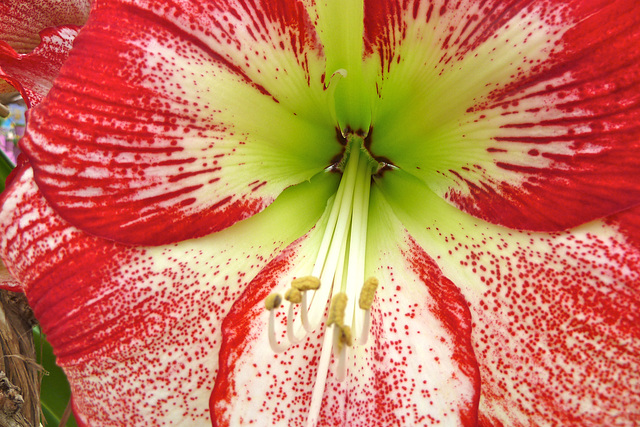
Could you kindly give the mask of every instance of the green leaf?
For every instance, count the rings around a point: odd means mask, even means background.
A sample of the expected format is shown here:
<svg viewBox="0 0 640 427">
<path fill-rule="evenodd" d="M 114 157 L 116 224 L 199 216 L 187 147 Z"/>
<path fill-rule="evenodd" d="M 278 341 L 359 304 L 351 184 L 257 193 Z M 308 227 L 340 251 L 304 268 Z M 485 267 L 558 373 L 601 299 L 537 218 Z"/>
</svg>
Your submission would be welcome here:
<svg viewBox="0 0 640 427">
<path fill-rule="evenodd" d="M 14 167 L 13 163 L 9 159 L 4 152 L 0 150 L 0 192 L 4 191 L 5 186 L 5 182 L 7 177 Z"/>
<path fill-rule="evenodd" d="M 36 349 L 40 349 L 40 358 L 39 362 L 48 374 L 44 375 L 41 386 L 41 405 L 47 425 L 57 427 L 70 400 L 71 394 L 69 384 L 65 375 L 61 368 L 56 365 L 52 348 L 40 331 L 39 327 L 35 327 L 33 332 Z M 71 427 L 76 427 L 78 426 L 72 414 L 68 420 L 66 426 Z"/>
</svg>

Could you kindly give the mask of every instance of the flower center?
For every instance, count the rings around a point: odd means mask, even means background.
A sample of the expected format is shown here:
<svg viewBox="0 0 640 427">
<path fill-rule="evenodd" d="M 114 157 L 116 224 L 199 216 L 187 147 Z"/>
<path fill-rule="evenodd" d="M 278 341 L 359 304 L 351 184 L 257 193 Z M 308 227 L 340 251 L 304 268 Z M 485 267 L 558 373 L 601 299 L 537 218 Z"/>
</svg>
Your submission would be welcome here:
<svg viewBox="0 0 640 427">
<path fill-rule="evenodd" d="M 315 418 L 319 412 L 330 362 L 332 349 L 337 362 L 336 378 L 341 381 L 346 377 L 346 350 L 349 346 L 366 343 L 370 322 L 370 311 L 378 281 L 374 278 L 365 279 L 365 263 L 366 241 L 371 176 L 380 166 L 364 147 L 364 137 L 352 131 L 346 135 L 347 144 L 343 158 L 335 168 L 343 173 L 339 187 L 331 206 L 329 216 L 314 266 L 309 276 L 295 278 L 283 297 L 290 302 L 287 317 L 287 343 L 278 342 L 276 330 L 275 311 L 283 301 L 279 294 L 271 294 L 264 302 L 269 313 L 269 341 L 274 352 L 281 352 L 300 341 L 308 334 L 324 326 L 325 332 L 316 383 L 313 393 L 308 425 L 315 425 Z M 299 306 L 300 318 L 296 319 L 294 308 Z M 301 330 L 302 336 L 296 334 Z"/>
</svg>

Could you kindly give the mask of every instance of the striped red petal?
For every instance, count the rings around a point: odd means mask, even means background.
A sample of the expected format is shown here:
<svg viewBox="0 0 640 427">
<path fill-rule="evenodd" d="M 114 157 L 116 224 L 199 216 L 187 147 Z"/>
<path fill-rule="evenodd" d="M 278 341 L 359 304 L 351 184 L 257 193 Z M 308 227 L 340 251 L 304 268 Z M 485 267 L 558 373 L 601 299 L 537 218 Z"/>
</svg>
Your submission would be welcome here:
<svg viewBox="0 0 640 427">
<path fill-rule="evenodd" d="M 34 106 L 40 103 L 51 88 L 62 66 L 67 59 L 72 46 L 73 41 L 77 35 L 80 27 L 74 26 L 63 26 L 44 30 L 40 33 L 42 41 L 31 53 L 21 54 L 17 53 L 11 46 L 4 41 L 0 41 L 0 76 L 21 92 L 23 98 L 28 106 Z"/>
<path fill-rule="evenodd" d="M 149 1 L 127 2 L 114 0 L 99 3 L 74 45 L 74 50 L 46 100 L 31 113 L 28 135 L 21 145 L 32 162 L 39 188 L 61 216 L 86 232 L 125 243 L 161 244 L 205 235 L 225 228 L 266 208 L 283 189 L 308 179 L 327 166 L 340 149 L 329 110 L 318 106 L 325 102 L 322 53 L 306 8 L 295 0 L 254 4 L 242 2 L 218 3 Z"/>
<path fill-rule="evenodd" d="M 40 1 L 5 0 L 0 5 L 0 79 L 8 80 L 11 84 L 0 80 L 0 93 L 19 90 L 29 106 L 36 105 L 48 91 L 66 57 L 77 28 L 86 22 L 91 4 L 90 0 L 44 0 Z M 70 25 L 70 29 L 54 31 L 49 28 Z M 43 34 L 39 34 L 46 29 L 50 29 Z"/>
<path fill-rule="evenodd" d="M 40 32 L 45 29 L 64 25 L 83 26 L 87 21 L 92 0 L 4 0 L 0 5 L 0 40 L 5 42 L 20 54 L 28 54 L 41 43 Z"/>
<path fill-rule="evenodd" d="M 493 225 L 464 214 L 440 200 L 415 178 L 397 173 L 386 175 L 379 186 L 412 236 L 435 259 L 445 275 L 455 283 L 469 305 L 473 325 L 471 337 L 481 376 L 480 423 L 491 425 L 634 425 L 640 418 L 640 260 L 638 208 L 604 221 L 596 221 L 568 231 L 553 233 L 520 232 Z M 428 221 L 422 217 L 426 211 L 432 212 Z"/>
<path fill-rule="evenodd" d="M 288 191 L 266 211 L 226 232 L 177 244 L 153 247 L 131 247 L 90 236 L 73 227 L 56 215 L 35 186 L 31 168 L 23 166 L 3 195 L 3 208 L 0 214 L 0 253 L 12 275 L 22 283 L 29 302 L 71 384 L 75 415 L 82 425 L 110 426 L 157 424 L 209 424 L 208 402 L 217 368 L 221 321 L 249 281 L 286 245 L 309 229 L 318 218 L 335 186 L 331 176 L 321 177 L 313 182 Z M 287 227 L 275 232 L 272 224 L 278 219 L 285 220 Z M 302 203 L 308 208 L 304 213 L 294 211 Z"/>
<path fill-rule="evenodd" d="M 372 151 L 423 180 L 433 190 L 463 210 L 485 220 L 513 228 L 544 231 L 563 230 L 622 210 L 640 202 L 640 126 L 640 4 L 633 0 L 593 0 L 554 2 L 539 0 L 482 1 L 466 0 L 457 2 L 435 1 L 419 2 L 373 2 L 365 3 L 367 51 L 380 67 L 378 90 L 380 100 L 371 135 Z"/>
</svg>

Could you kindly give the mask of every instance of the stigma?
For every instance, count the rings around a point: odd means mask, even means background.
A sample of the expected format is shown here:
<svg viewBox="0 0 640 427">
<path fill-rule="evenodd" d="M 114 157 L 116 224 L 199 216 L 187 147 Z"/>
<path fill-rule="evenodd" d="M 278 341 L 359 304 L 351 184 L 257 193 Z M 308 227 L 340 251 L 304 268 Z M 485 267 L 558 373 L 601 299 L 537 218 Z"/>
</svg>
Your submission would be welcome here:
<svg viewBox="0 0 640 427">
<path fill-rule="evenodd" d="M 370 312 L 375 296 L 378 280 L 372 277 L 365 279 L 365 267 L 368 212 L 372 174 L 380 168 L 380 164 L 374 160 L 364 146 L 364 137 L 356 133 L 345 134 L 346 142 L 345 154 L 335 168 L 343 174 L 334 199 L 328 207 L 329 213 L 318 252 L 312 269 L 307 276 L 295 278 L 282 297 L 278 294 L 271 294 L 265 301 L 265 307 L 269 312 L 269 342 L 274 352 L 279 353 L 298 343 L 311 333 L 320 330 L 324 332 L 324 340 L 318 368 L 318 376 L 312 399 L 312 408 L 320 404 L 332 354 L 337 362 L 335 375 L 338 380 L 343 380 L 347 374 L 347 349 L 355 345 L 362 345 L 366 343 L 370 327 Z M 285 300 L 288 304 L 286 326 L 286 338 L 279 342 L 276 328 L 276 312 Z"/>
</svg>

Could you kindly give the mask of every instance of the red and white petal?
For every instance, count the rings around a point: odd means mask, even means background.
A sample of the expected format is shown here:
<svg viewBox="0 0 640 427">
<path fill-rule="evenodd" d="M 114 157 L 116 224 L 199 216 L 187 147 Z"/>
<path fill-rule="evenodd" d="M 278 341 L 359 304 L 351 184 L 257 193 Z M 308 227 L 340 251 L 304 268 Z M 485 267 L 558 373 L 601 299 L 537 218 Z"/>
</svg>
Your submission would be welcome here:
<svg viewBox="0 0 640 427">
<path fill-rule="evenodd" d="M 407 232 L 379 192 L 374 190 L 370 202 L 366 261 L 367 277 L 376 277 L 380 283 L 372 310 L 372 324 L 367 346 L 361 351 L 359 346 L 354 347 L 356 351 L 354 375 L 349 378 L 349 416 L 362 420 L 360 425 L 367 426 L 367 419 L 378 419 L 379 425 L 453 425 L 476 426 L 480 393 L 480 377 L 471 342 L 471 316 L 464 297 L 454 283 L 445 277 L 434 259 L 421 248 Z"/>
<path fill-rule="evenodd" d="M 335 178 L 324 176 L 287 191 L 268 210 L 226 231 L 202 238 L 171 245 L 147 248 L 126 246 L 86 235 L 57 216 L 38 192 L 33 180 L 31 168 L 23 167 L 3 195 L 3 209 L 0 215 L 1 254 L 12 275 L 22 282 L 30 304 L 70 381 L 76 417 L 84 425 L 153 425 L 183 423 L 205 424 L 209 422 L 208 402 L 217 368 L 221 321 L 249 281 L 283 248 L 313 225 L 324 209 L 328 197 L 335 189 Z M 294 209 L 302 204 L 308 208 L 303 213 Z M 283 220 L 283 227 L 273 226 Z"/>
<path fill-rule="evenodd" d="M 91 4 L 91 0 L 45 0 L 41 1 L 5 0 L 0 5 L 0 67 L 0 93 L 19 91 L 30 106 L 36 105 L 50 88 L 55 77 L 71 46 L 70 40 L 66 40 L 68 30 L 58 30 L 63 39 L 51 38 L 55 31 L 49 30 L 42 40 L 40 31 L 64 25 L 81 26 L 86 22 Z M 37 52 L 31 52 L 37 48 Z"/>
<path fill-rule="evenodd" d="M 373 233 L 370 245 L 376 249 L 367 255 L 369 270 L 381 281 L 372 310 L 372 321 L 367 344 L 347 348 L 347 379 L 339 382 L 336 376 L 337 363 L 321 326 L 303 341 L 276 355 L 270 347 L 267 328 L 269 314 L 264 308 L 264 300 L 273 290 L 282 292 L 294 277 L 309 274 L 323 228 L 317 227 L 305 238 L 293 244 L 256 277 L 236 303 L 224 323 L 219 375 L 211 399 L 211 409 L 215 426 L 252 424 L 292 426 L 309 425 L 309 419 L 317 419 L 317 425 L 330 426 L 344 425 L 353 426 L 425 425 L 440 423 L 472 426 L 476 424 L 479 393 L 479 376 L 470 341 L 470 316 L 463 297 L 451 282 L 444 278 L 434 263 L 404 232 L 395 218 L 390 217 L 388 207 L 377 205 L 372 211 L 372 226 L 381 233 Z M 285 310 L 280 308 L 278 327 L 285 331 Z M 328 369 L 323 371 L 321 360 L 327 351 Z M 316 407 L 313 402 L 313 393 L 319 393 L 321 405 Z"/>
<path fill-rule="evenodd" d="M 253 5 L 242 2 L 181 2 L 151 1 L 121 2 L 113 0 L 99 3 L 74 45 L 74 50 L 46 101 L 32 113 L 28 135 L 21 145 L 32 162 L 39 188 L 62 217 L 89 233 L 126 243 L 159 244 L 201 236 L 227 227 L 264 209 L 287 187 L 306 180 L 327 166 L 340 150 L 323 83 L 324 59 L 305 7 L 296 0 L 266 1 Z"/>
<path fill-rule="evenodd" d="M 372 64 L 379 64 L 379 100 L 374 113 L 371 150 L 424 181 L 432 190 L 468 213 L 488 221 L 513 228 L 543 231 L 563 230 L 633 206 L 640 201 L 640 150 L 640 30 L 640 4 L 633 0 L 597 0 L 561 2 L 533 1 L 464 0 L 456 3 L 435 0 L 424 2 L 371 2 L 365 3 L 367 47 Z"/>
<path fill-rule="evenodd" d="M 294 277 L 306 276 L 311 271 L 321 236 L 317 226 L 307 235 L 292 244 L 260 272 L 237 300 L 222 325 L 222 345 L 220 350 L 218 375 L 210 400 L 210 409 L 214 426 L 235 426 L 248 424 L 293 426 L 305 424 L 313 387 L 316 380 L 318 362 L 322 349 L 322 332 L 320 328 L 283 353 L 275 353 L 269 343 L 269 312 L 265 310 L 265 299 L 271 292 L 278 292 L 282 295 Z M 286 310 L 280 308 L 276 315 L 276 337 L 282 345 L 286 345 Z M 299 317 L 299 310 L 295 308 L 295 314 Z"/>
<path fill-rule="evenodd" d="M 51 88 L 54 80 L 57 76 L 62 65 L 66 60 L 72 47 L 73 42 L 81 27 L 73 26 L 62 26 L 55 28 L 48 28 L 41 32 L 42 41 L 34 50 L 26 54 L 19 54 L 7 43 L 0 41 L 0 78 L 4 79 L 19 91 L 28 105 L 33 106 L 39 104 Z"/>
<path fill-rule="evenodd" d="M 0 5 L 0 40 L 5 42 L 20 54 L 29 53 L 41 43 L 40 32 L 45 29 L 65 25 L 82 26 L 87 21 L 92 0 L 4 0 Z"/>
<path fill-rule="evenodd" d="M 470 306 L 473 323 L 472 340 L 482 379 L 482 394 L 480 402 L 481 423 L 489 425 L 636 425 L 640 418 L 640 249 L 638 245 L 639 215 L 637 210 L 610 220 L 593 222 L 569 231 L 552 234 L 514 231 L 487 223 L 455 210 L 415 179 L 398 172 L 386 175 L 379 185 L 411 235 L 435 259 L 445 275 L 457 284 Z M 424 223 L 424 212 L 429 212 L 433 220 Z"/>
</svg>

